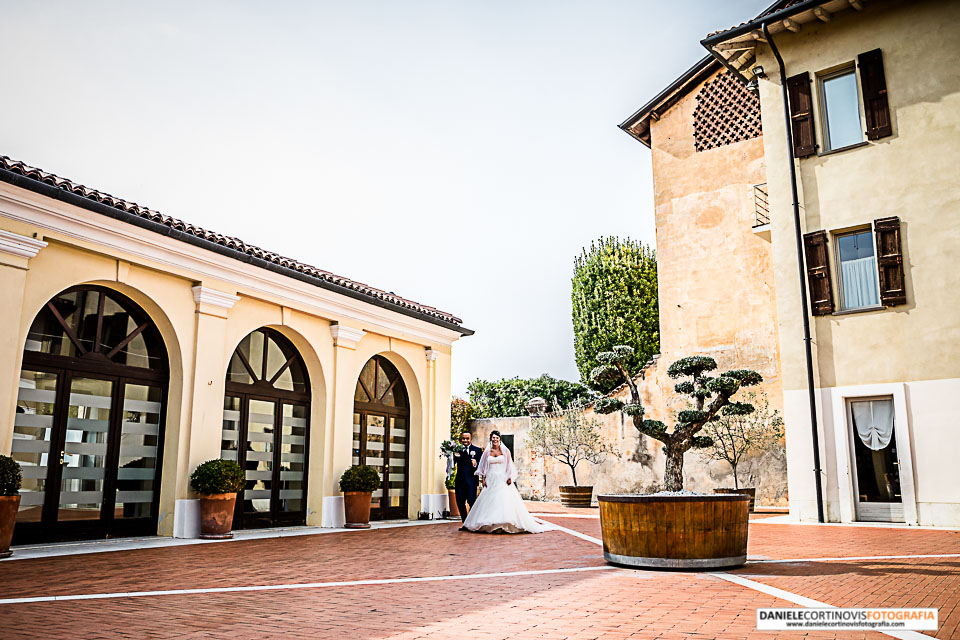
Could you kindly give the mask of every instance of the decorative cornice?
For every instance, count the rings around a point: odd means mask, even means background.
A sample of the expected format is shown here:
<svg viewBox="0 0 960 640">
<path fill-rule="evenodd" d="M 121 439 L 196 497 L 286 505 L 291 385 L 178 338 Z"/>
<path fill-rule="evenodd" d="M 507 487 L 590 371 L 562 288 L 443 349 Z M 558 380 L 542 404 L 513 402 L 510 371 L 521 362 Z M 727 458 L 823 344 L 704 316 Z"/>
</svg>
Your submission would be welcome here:
<svg viewBox="0 0 960 640">
<path fill-rule="evenodd" d="M 338 324 L 333 324 L 330 328 L 334 341 L 338 344 L 343 341 L 355 344 L 359 342 L 366 334 L 366 331 Z"/>
<path fill-rule="evenodd" d="M 425 356 L 428 363 L 433 363 L 437 358 L 437 353 L 434 349 L 430 348 L 426 348 L 425 352 Z"/>
<path fill-rule="evenodd" d="M 0 253 L 5 253 L 29 259 L 35 257 L 42 248 L 46 247 L 48 243 L 37 239 L 13 233 L 8 231 L 0 230 Z"/>
<path fill-rule="evenodd" d="M 36 201 L 4 188 L 6 184 L 0 184 L 0 217 L 28 224 L 69 238 L 71 243 L 89 250 L 91 244 L 107 255 L 135 256 L 137 264 L 142 260 L 197 282 L 207 278 L 231 284 L 244 291 L 324 319 L 346 318 L 385 335 L 428 343 L 451 344 L 461 337 L 460 332 L 401 314 L 389 308 L 366 304 L 357 304 L 356 300 L 274 272 L 252 268 L 244 263 L 125 223 L 106 220 L 99 214 L 77 209 L 57 202 Z"/>
<path fill-rule="evenodd" d="M 197 305 L 206 304 L 230 310 L 236 302 L 240 300 L 239 296 L 234 295 L 199 285 L 192 287 L 194 299 Z"/>
</svg>

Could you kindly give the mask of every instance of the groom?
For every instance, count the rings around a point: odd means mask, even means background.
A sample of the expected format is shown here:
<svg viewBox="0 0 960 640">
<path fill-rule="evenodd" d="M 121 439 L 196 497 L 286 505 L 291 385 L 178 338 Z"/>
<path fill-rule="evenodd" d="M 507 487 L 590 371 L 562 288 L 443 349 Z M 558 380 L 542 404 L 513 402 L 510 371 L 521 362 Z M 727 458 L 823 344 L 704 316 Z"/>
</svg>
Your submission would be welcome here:
<svg viewBox="0 0 960 640">
<path fill-rule="evenodd" d="M 471 445 L 472 435 L 468 432 L 463 432 L 460 437 L 461 444 L 464 446 L 464 450 L 456 456 L 456 477 L 455 482 L 456 502 L 463 522 L 467 516 L 467 504 L 473 506 L 477 498 L 479 479 L 475 474 L 483 451 L 478 447 Z"/>
</svg>

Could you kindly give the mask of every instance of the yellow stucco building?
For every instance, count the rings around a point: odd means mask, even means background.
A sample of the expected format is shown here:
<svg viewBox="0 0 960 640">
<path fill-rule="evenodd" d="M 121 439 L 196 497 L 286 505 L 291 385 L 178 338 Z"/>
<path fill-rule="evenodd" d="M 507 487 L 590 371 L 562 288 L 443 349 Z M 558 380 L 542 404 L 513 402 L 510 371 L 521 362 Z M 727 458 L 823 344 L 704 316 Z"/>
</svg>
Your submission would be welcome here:
<svg viewBox="0 0 960 640">
<path fill-rule="evenodd" d="M 932 0 L 905 2 L 892 0 L 779 2 L 756 19 L 707 37 L 703 43 L 716 59 L 759 90 L 763 125 L 785 410 L 791 514 L 799 519 L 836 521 L 879 520 L 925 525 L 960 526 L 960 467 L 957 463 L 956 399 L 960 393 L 960 303 L 957 272 L 960 249 L 960 31 L 960 3 Z"/>
<path fill-rule="evenodd" d="M 201 461 L 221 457 L 238 461 L 245 470 L 247 485 L 237 502 L 236 527 L 265 527 L 296 524 L 337 526 L 344 521 L 338 478 L 354 462 L 378 466 L 385 486 L 374 495 L 373 518 L 405 518 L 445 508 L 444 472 L 438 453 L 439 442 L 449 436 L 451 344 L 470 332 L 455 316 L 194 226 L 0 156 L 0 322 L 6 329 L 0 342 L 0 449 L 20 462 L 24 478 L 15 542 L 146 534 L 196 536 L 199 510 L 189 487 L 189 475 Z"/>
</svg>

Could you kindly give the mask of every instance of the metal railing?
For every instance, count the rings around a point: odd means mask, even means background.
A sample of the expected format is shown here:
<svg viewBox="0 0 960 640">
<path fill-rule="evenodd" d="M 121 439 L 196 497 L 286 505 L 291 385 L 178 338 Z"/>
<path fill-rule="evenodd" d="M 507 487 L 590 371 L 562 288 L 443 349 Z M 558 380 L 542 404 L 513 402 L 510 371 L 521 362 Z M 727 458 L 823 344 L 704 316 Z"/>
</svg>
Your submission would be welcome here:
<svg viewBox="0 0 960 640">
<path fill-rule="evenodd" d="M 757 227 L 770 224 L 768 195 L 767 188 L 767 183 L 754 185 L 755 221 L 753 226 Z"/>
</svg>

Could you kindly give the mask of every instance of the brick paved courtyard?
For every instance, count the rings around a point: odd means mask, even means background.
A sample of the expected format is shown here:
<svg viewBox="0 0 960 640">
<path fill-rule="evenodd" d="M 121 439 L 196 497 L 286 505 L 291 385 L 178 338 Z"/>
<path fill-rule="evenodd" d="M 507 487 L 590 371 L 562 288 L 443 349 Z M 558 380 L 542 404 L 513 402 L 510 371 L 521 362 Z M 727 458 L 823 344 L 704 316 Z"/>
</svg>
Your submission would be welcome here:
<svg viewBox="0 0 960 640">
<path fill-rule="evenodd" d="M 750 529 L 749 565 L 734 571 L 718 573 L 648 572 L 606 566 L 594 538 L 601 536 L 596 510 L 576 511 L 531 502 L 531 510 L 564 529 L 533 536 L 459 534 L 455 523 L 61 556 L 0 562 L 0 638 L 518 638 L 884 638 L 880 633 L 783 632 L 779 635 L 754 631 L 756 607 L 799 606 L 762 590 L 770 587 L 835 606 L 939 607 L 939 638 L 960 637 L 960 532 L 884 528 L 771 524 L 758 515 Z M 32 602 L 9 603 L 9 599 L 40 598 Z"/>
</svg>

